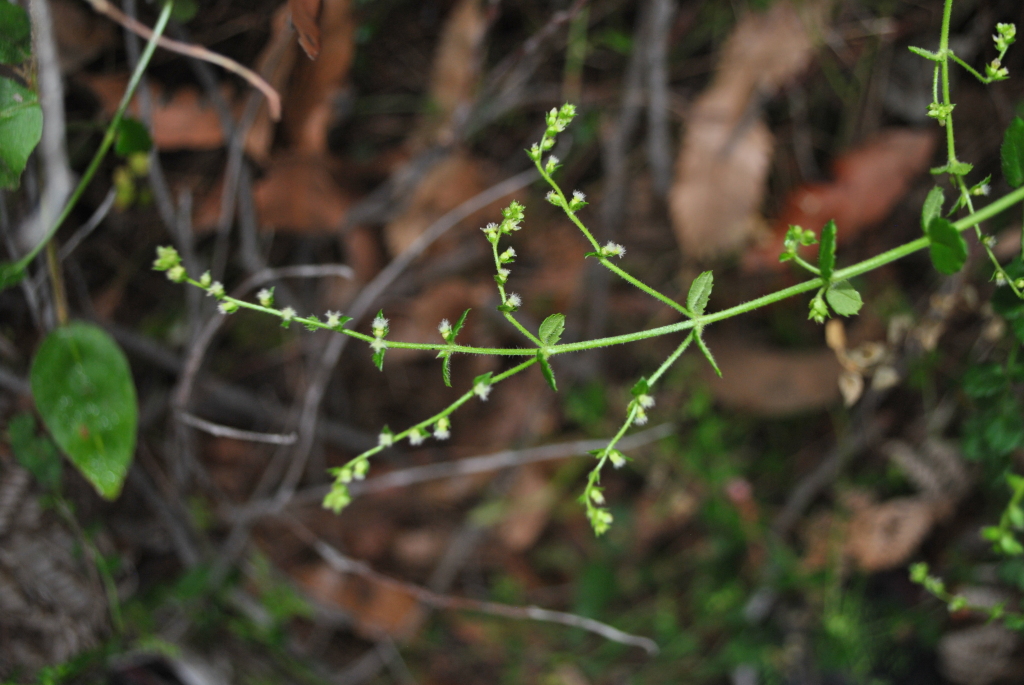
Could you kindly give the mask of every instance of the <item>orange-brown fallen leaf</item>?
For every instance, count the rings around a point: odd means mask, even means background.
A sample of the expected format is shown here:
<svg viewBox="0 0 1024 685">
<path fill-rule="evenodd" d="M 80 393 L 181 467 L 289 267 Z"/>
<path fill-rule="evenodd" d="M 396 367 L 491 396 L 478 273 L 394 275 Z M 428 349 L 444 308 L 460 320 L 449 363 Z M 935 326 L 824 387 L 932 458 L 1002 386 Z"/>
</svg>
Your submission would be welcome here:
<svg viewBox="0 0 1024 685">
<path fill-rule="evenodd" d="M 838 378 L 842 369 L 831 350 L 784 351 L 723 338 L 709 341 L 709 345 L 724 373 L 720 379 L 708 373 L 708 384 L 715 398 L 728 407 L 764 416 L 782 416 L 830 406 L 839 399 Z"/>
<path fill-rule="evenodd" d="M 885 219 L 907 192 L 912 181 L 927 170 L 934 150 L 935 136 L 933 131 L 901 128 L 881 131 L 863 144 L 841 156 L 834 164 L 834 182 L 807 184 L 796 189 L 789 196 L 775 225 L 770 241 L 744 256 L 743 265 L 746 271 L 787 268 L 779 262 L 778 255 L 783 251 L 783 240 L 789 225 L 798 225 L 818 232 L 828 220 L 836 220 L 839 244 L 850 241 L 863 231 Z"/>
<path fill-rule="evenodd" d="M 530 464 L 520 468 L 508 496 L 508 512 L 496 531 L 498 537 L 506 548 L 513 552 L 522 552 L 531 548 L 543 532 L 549 522 L 552 509 L 558 499 L 558 492 L 551 482 L 549 470 L 538 464 Z"/>
<path fill-rule="evenodd" d="M 330 173 L 328 160 L 317 156 L 285 155 L 274 159 L 268 167 L 266 175 L 255 184 L 253 194 L 260 220 L 261 227 L 275 230 L 308 233 L 322 232 L 331 233 L 336 232 L 347 210 L 353 201 L 338 185 Z"/>
<path fill-rule="evenodd" d="M 723 49 L 714 81 L 693 105 L 676 168 L 676 179 L 669 193 L 670 214 L 677 238 L 685 258 L 700 261 L 734 252 L 752 237 L 762 222 L 759 212 L 773 148 L 772 136 L 758 113 L 758 101 L 771 94 L 802 71 L 809 61 L 814 44 L 804 19 L 792 3 L 784 0 L 776 3 L 765 13 L 750 12 L 739 22 Z M 803 8 L 805 12 L 820 13 L 825 3 L 812 3 Z"/>
<path fill-rule="evenodd" d="M 160 150 L 203 150 L 216 149 L 225 145 L 225 136 L 217 113 L 213 105 L 195 87 L 185 86 L 177 89 L 169 97 L 158 84 L 151 82 L 152 94 L 152 128 L 151 135 L 155 146 Z M 124 74 L 83 74 L 78 77 L 97 97 L 106 115 L 113 116 L 126 89 L 128 76 Z M 129 114 L 138 117 L 138 99 L 136 96 L 129 109 Z M 224 85 L 223 93 L 227 102 L 232 102 L 233 96 L 230 88 Z"/>
<path fill-rule="evenodd" d="M 291 15 L 291 21 L 295 28 L 298 35 L 298 42 L 307 55 L 312 60 L 316 60 L 320 52 L 320 31 L 318 22 L 321 6 L 321 0 L 289 0 L 288 5 Z"/>
</svg>

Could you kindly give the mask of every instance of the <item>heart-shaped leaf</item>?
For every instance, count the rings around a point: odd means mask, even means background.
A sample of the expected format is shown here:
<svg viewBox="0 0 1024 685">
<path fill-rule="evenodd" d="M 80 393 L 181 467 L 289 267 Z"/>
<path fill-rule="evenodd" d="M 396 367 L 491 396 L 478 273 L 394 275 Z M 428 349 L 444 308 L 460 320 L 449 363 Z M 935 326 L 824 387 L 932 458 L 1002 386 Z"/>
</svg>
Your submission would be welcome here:
<svg viewBox="0 0 1024 685">
<path fill-rule="evenodd" d="M 74 323 L 50 333 L 37 351 L 31 367 L 30 382 L 37 409 L 55 442 L 104 499 L 113 500 L 119 495 L 135 449 L 137 425 L 136 393 L 126 357 L 111 337 L 99 327 L 82 323 Z"/>
<path fill-rule="evenodd" d="M 835 313 L 844 316 L 849 316 L 856 315 L 860 310 L 863 304 L 862 298 L 859 293 L 848 280 L 843 280 L 832 284 L 825 292 L 825 298 Z"/>
</svg>

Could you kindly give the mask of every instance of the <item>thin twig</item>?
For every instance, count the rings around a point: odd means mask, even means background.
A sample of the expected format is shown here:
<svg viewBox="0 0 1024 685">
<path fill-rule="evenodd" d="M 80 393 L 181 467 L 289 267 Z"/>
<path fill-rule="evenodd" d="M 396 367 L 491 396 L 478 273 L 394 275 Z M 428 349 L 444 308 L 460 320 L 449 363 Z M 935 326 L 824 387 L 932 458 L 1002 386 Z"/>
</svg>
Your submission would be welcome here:
<svg viewBox="0 0 1024 685">
<path fill-rule="evenodd" d="M 65 260 L 102 222 L 106 217 L 113 206 L 116 199 L 117 193 L 116 188 L 111 188 L 102 202 L 92 215 L 71 237 L 60 249 L 58 256 L 61 261 Z"/>
<path fill-rule="evenodd" d="M 280 434 L 256 432 L 238 429 L 211 422 L 186 412 L 181 412 L 177 414 L 179 421 L 217 437 L 224 437 L 238 440 L 263 443 L 285 445 L 293 444 L 297 438 L 296 433 Z"/>
<path fill-rule="evenodd" d="M 296 536 L 311 546 L 324 561 L 336 572 L 356 575 L 409 594 L 425 605 L 435 609 L 469 611 L 519 620 L 526 619 L 554 623 L 585 630 L 615 642 L 644 649 L 650 656 L 659 653 L 659 645 L 649 638 L 630 634 L 596 620 L 570 613 L 550 610 L 534 606 L 517 606 L 440 594 L 414 584 L 397 580 L 376 571 L 367 563 L 347 557 L 292 517 L 287 517 L 285 522 Z"/>
<path fill-rule="evenodd" d="M 658 197 L 664 199 L 667 195 L 672 178 L 673 157 L 669 124 L 669 106 L 668 41 L 677 9 L 675 0 L 652 0 L 650 10 L 650 28 L 646 44 L 640 44 L 636 49 L 646 51 L 647 103 L 647 153 L 653 188 Z"/>
<path fill-rule="evenodd" d="M 239 76 L 263 93 L 267 99 L 270 116 L 275 121 L 280 119 L 281 109 L 280 95 L 260 76 L 232 59 L 209 50 L 205 47 L 186 43 L 162 36 L 158 40 L 159 46 L 176 53 L 215 64 Z M 126 15 L 106 0 L 86 0 L 98 13 L 102 14 L 147 40 L 154 34 L 149 27 Z"/>
</svg>

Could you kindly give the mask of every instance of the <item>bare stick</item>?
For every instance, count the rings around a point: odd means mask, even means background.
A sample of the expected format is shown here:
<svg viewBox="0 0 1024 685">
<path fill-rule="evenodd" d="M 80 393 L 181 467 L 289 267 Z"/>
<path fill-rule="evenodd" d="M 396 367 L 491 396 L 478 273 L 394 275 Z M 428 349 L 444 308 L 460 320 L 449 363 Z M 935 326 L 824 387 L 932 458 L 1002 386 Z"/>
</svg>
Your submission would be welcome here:
<svg viewBox="0 0 1024 685">
<path fill-rule="evenodd" d="M 107 195 L 103 201 L 86 223 L 82 225 L 60 249 L 58 256 L 61 261 L 65 260 L 99 225 L 107 216 L 115 201 L 117 193 L 115 188 L 111 188 Z"/>
<path fill-rule="evenodd" d="M 211 422 L 186 412 L 178 412 L 177 417 L 182 422 L 216 437 L 225 437 L 245 441 L 284 445 L 293 444 L 297 438 L 296 433 L 283 434 L 263 433 L 238 429 Z"/>
<path fill-rule="evenodd" d="M 158 45 L 170 51 L 215 64 L 239 76 L 263 93 L 267 99 L 270 116 L 275 121 L 280 119 L 281 111 L 281 102 L 279 94 L 258 74 L 229 58 L 209 50 L 205 47 L 187 43 L 161 36 L 158 41 Z M 86 0 L 97 12 L 104 15 L 145 39 L 150 39 L 153 34 L 150 28 L 125 14 L 107 0 Z"/>
<path fill-rule="evenodd" d="M 630 634 L 598 621 L 571 613 L 549 610 L 534 606 L 523 607 L 440 594 L 414 584 L 397 580 L 376 571 L 367 563 L 348 557 L 317 536 L 295 519 L 288 517 L 285 521 L 297 536 L 312 547 L 329 566 L 337 572 L 357 575 L 380 584 L 389 586 L 409 594 L 425 605 L 437 609 L 470 611 L 519 620 L 526 619 L 553 623 L 582 629 L 618 643 L 643 648 L 650 656 L 659 653 L 659 646 L 649 638 Z"/>
</svg>

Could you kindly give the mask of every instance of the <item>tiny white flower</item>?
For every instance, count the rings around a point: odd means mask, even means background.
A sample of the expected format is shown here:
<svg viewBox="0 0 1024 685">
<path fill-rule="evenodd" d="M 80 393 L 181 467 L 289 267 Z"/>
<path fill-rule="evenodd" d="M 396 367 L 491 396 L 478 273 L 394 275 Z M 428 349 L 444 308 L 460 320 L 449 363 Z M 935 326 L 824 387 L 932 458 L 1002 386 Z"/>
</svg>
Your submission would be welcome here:
<svg viewBox="0 0 1024 685">
<path fill-rule="evenodd" d="M 418 428 L 414 428 L 409 435 L 409 440 L 410 444 L 414 446 L 418 446 L 422 444 L 427 436 L 427 435 Z"/>
<path fill-rule="evenodd" d="M 338 326 L 340 322 L 341 312 L 339 311 L 330 311 L 326 312 L 327 319 L 326 326 L 332 328 Z"/>
<path fill-rule="evenodd" d="M 517 256 L 515 251 L 512 247 L 508 247 L 500 256 L 499 259 L 502 263 L 506 263 L 511 261 Z"/>
<path fill-rule="evenodd" d="M 288 323 L 293 319 L 294 319 L 297 313 L 295 309 L 289 306 L 281 310 L 280 314 L 283 322 Z"/>
<path fill-rule="evenodd" d="M 634 417 L 634 424 L 640 426 L 645 425 L 648 421 L 648 417 L 645 410 L 641 407 L 637 407 L 637 410 Z"/>
<path fill-rule="evenodd" d="M 212 278 L 209 271 L 207 271 L 200 277 L 199 282 L 200 286 L 204 288 L 208 288 L 211 284 Z"/>
<path fill-rule="evenodd" d="M 476 384 L 473 389 L 474 394 L 475 394 L 483 401 L 487 401 L 492 388 L 490 384 L 481 382 Z"/>
<path fill-rule="evenodd" d="M 378 316 L 373 319 L 371 327 L 375 337 L 383 337 L 387 331 L 389 320 L 382 316 Z"/>
<path fill-rule="evenodd" d="M 609 241 L 600 251 L 601 255 L 605 257 L 622 257 L 626 252 L 625 248 L 621 245 L 611 241 Z"/>
<path fill-rule="evenodd" d="M 603 495 L 599 489 L 595 488 L 590 490 L 590 497 L 596 504 L 600 505 L 604 503 L 605 499 Z"/>
<path fill-rule="evenodd" d="M 383 447 L 388 447 L 392 446 L 394 442 L 394 438 L 393 434 L 387 431 L 380 433 L 378 437 L 378 444 Z"/>
<path fill-rule="evenodd" d="M 372 350 L 376 353 L 380 352 L 388 347 L 387 343 L 384 339 L 379 337 L 375 337 L 369 344 Z"/>
<path fill-rule="evenodd" d="M 649 409 L 655 405 L 655 399 L 651 396 L 647 394 L 641 394 L 637 399 L 641 407 L 645 409 Z"/>
<path fill-rule="evenodd" d="M 225 290 L 223 285 L 218 281 L 214 281 L 207 289 L 208 296 L 212 296 L 219 299 L 225 295 Z"/>
<path fill-rule="evenodd" d="M 618 469 L 625 465 L 626 461 L 618 451 L 614 451 L 609 454 L 609 458 L 614 468 Z"/>
<path fill-rule="evenodd" d="M 576 190 L 573 193 L 573 200 L 577 202 L 581 202 L 585 201 L 586 195 L 582 191 Z"/>
<path fill-rule="evenodd" d="M 522 307 L 522 300 L 520 296 L 516 293 L 513 292 L 508 294 L 506 299 L 506 303 L 511 305 L 515 307 Z"/>
<path fill-rule="evenodd" d="M 555 191 L 549 191 L 545 197 L 548 202 L 556 206 L 561 206 L 561 199 Z"/>
<path fill-rule="evenodd" d="M 185 281 L 188 277 L 187 271 L 182 265 L 178 264 L 169 268 L 166 273 L 167 278 L 172 282 L 181 283 Z"/>
<path fill-rule="evenodd" d="M 235 302 L 227 301 L 222 301 L 218 306 L 218 310 L 223 314 L 227 315 L 232 314 L 237 311 L 239 307 Z"/>
<path fill-rule="evenodd" d="M 450 436 L 450 422 L 447 417 L 443 417 L 437 421 L 435 425 L 433 434 L 436 439 L 441 440 L 447 440 Z"/>
<path fill-rule="evenodd" d="M 355 480 L 364 480 L 369 468 L 369 463 L 365 458 L 356 462 L 353 466 L 354 476 Z M 387 435 L 391 435 L 389 431 Z"/>
<path fill-rule="evenodd" d="M 257 293 L 257 298 L 261 306 L 266 307 L 271 307 L 274 301 L 272 289 L 264 288 Z"/>
<path fill-rule="evenodd" d="M 442 319 L 438 327 L 440 333 L 446 340 L 452 329 L 450 324 L 447 319 Z"/>
</svg>

